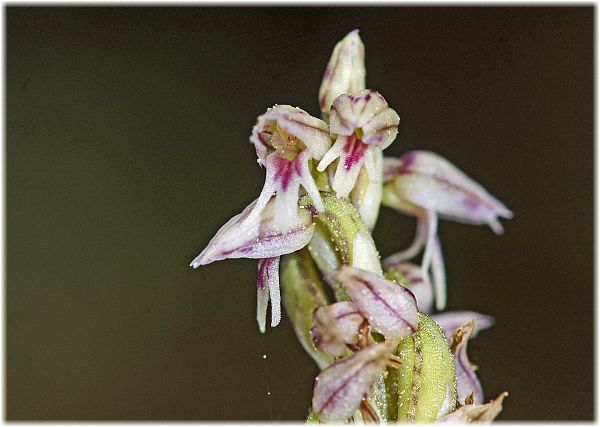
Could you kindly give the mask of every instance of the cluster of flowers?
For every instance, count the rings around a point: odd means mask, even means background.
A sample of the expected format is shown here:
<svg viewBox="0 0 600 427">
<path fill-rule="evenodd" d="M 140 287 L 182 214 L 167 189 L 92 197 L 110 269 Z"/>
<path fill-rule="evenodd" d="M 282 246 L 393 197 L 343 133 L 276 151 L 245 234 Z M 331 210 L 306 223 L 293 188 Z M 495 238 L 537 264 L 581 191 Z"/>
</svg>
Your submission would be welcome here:
<svg viewBox="0 0 600 427">
<path fill-rule="evenodd" d="M 309 421 L 397 422 L 490 421 L 499 413 L 505 393 L 485 405 L 482 388 L 466 353 L 468 339 L 492 324 L 492 317 L 473 312 L 432 313 L 445 309 L 446 291 L 444 263 L 437 231 L 437 217 L 473 224 L 487 224 L 497 233 L 503 232 L 497 217 L 511 218 L 512 213 L 484 189 L 443 158 L 431 152 L 411 151 L 398 158 L 384 158 L 382 152 L 397 138 L 399 117 L 379 92 L 365 88 L 364 44 L 355 30 L 336 45 L 324 75 L 319 94 L 322 120 L 295 106 L 275 105 L 258 118 L 250 137 L 260 164 L 266 168 L 266 183 L 257 199 L 223 226 L 191 265 L 195 267 L 228 258 L 258 258 L 257 319 L 261 333 L 266 330 L 267 308 L 271 303 L 271 327 L 281 322 L 281 298 L 301 344 L 322 370 L 315 381 Z M 381 203 L 418 219 L 417 234 L 410 247 L 381 261 L 370 232 L 375 225 Z M 420 266 L 409 262 L 423 250 Z M 337 302 L 330 303 L 332 292 Z"/>
</svg>

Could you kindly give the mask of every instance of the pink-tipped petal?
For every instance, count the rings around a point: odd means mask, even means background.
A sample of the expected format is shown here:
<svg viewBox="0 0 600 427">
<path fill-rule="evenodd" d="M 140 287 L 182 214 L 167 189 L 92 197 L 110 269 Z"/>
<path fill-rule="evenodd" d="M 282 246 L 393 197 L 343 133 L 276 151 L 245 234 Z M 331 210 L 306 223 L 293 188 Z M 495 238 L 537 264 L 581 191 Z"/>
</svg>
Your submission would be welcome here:
<svg viewBox="0 0 600 427">
<path fill-rule="evenodd" d="M 391 339 L 400 339 L 418 329 L 418 323 L 417 304 L 414 296 L 410 290 L 385 279 L 377 274 L 347 266 L 343 266 L 335 273 L 336 279 L 343 283 L 346 291 L 359 310 L 376 332 L 378 332 Z"/>
<path fill-rule="evenodd" d="M 442 329 L 449 343 L 451 343 L 453 333 L 460 327 L 468 322 L 472 319 L 476 319 L 471 338 L 475 338 L 479 331 L 490 328 L 494 323 L 493 317 L 472 311 L 448 311 L 430 316 Z"/>
<path fill-rule="evenodd" d="M 364 319 L 354 304 L 350 302 L 338 302 L 327 306 L 318 308 L 313 315 L 314 326 L 311 330 L 314 346 L 323 353 L 333 356 L 340 356 L 344 354 L 346 350 L 346 344 L 352 344 L 357 342 L 357 336 L 359 328 Z"/>
<path fill-rule="evenodd" d="M 412 151 L 403 155 L 401 159 L 402 164 L 397 169 L 397 174 L 394 183 L 394 190 L 400 198 L 409 203 L 429 211 L 436 212 L 440 217 L 470 224 L 487 224 L 497 233 L 501 232 L 502 228 L 498 221 L 497 217 L 511 218 L 513 214 L 498 200 L 492 196 L 482 187 L 445 159 L 435 153 L 424 151 Z"/>
<path fill-rule="evenodd" d="M 472 403 L 477 404 L 483 403 L 484 399 L 483 391 L 474 369 L 469 360 L 467 354 L 467 347 L 468 341 L 474 329 L 475 318 L 470 321 L 456 330 L 453 335 L 453 340 L 451 344 L 451 348 L 454 354 L 455 363 L 456 367 L 458 402 L 464 405 L 466 397 L 472 396 Z"/>
<path fill-rule="evenodd" d="M 288 232 L 282 233 L 276 223 L 275 206 L 274 198 L 270 200 L 259 214 L 252 214 L 257 204 L 256 201 L 251 204 L 240 214 L 235 216 L 222 227 L 211 240 L 208 245 L 190 264 L 194 268 L 227 258 L 250 258 L 255 259 L 275 257 L 296 251 L 307 245 L 313 235 L 314 227 L 311 214 L 303 209 L 299 210 Z"/>
<path fill-rule="evenodd" d="M 359 406 L 363 398 L 367 396 L 378 375 L 385 367 L 389 360 L 389 356 L 394 350 L 397 344 L 396 342 L 385 342 L 367 347 L 344 359 L 337 361 L 321 372 L 316 379 L 313 394 L 312 407 L 320 420 L 327 422 L 342 422 L 351 417 Z"/>
<path fill-rule="evenodd" d="M 335 47 L 325 70 L 321 86 L 319 90 L 319 103 L 322 112 L 328 114 L 335 99 L 340 95 L 347 93 L 353 93 L 365 89 L 365 77 L 366 73 L 364 60 L 365 48 L 356 29 L 345 36 Z"/>
</svg>

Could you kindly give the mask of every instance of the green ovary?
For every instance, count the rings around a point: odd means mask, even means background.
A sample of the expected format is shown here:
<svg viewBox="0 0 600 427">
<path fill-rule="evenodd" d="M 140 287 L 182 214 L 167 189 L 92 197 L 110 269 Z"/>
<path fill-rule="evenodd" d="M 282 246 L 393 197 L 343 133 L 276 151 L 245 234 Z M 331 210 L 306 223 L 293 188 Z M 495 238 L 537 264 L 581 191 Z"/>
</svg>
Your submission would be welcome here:
<svg viewBox="0 0 600 427">
<path fill-rule="evenodd" d="M 398 346 L 398 354 L 403 363 L 398 369 L 390 369 L 386 384 L 392 401 L 397 401 L 397 421 L 401 423 L 433 423 L 441 416 L 455 409 L 457 395 L 454 359 L 446 340 L 439 326 L 425 314 L 419 313 L 419 330 L 405 338 Z M 393 396 L 397 394 L 397 400 Z"/>
</svg>

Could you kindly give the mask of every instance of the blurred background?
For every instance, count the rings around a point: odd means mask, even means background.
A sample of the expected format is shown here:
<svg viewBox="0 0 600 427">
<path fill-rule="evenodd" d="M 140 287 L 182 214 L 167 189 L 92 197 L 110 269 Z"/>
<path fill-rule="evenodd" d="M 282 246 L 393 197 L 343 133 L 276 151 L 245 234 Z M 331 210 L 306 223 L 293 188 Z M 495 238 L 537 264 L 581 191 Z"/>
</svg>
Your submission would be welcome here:
<svg viewBox="0 0 600 427">
<path fill-rule="evenodd" d="M 509 390 L 500 420 L 591 420 L 593 416 L 593 13 L 593 7 L 510 7 L 496 8 L 376 7 L 84 8 L 7 6 L 6 286 L 6 417 L 12 420 L 303 420 L 310 402 L 316 368 L 300 346 L 285 315 L 281 325 L 260 335 L 255 319 L 256 261 L 226 260 L 194 270 L 187 266 L 222 224 L 256 198 L 265 179 L 248 139 L 256 117 L 275 103 L 296 105 L 318 116 L 317 95 L 323 71 L 335 44 L 349 31 L 358 28 L 366 46 L 367 86 L 380 91 L 401 117 L 400 135 L 385 154 L 398 156 L 410 149 L 429 149 L 446 157 L 514 210 L 504 235 L 498 238 L 489 229 L 444 221 L 440 225 L 448 278 L 448 308 L 475 310 L 495 316 L 496 324 L 469 344 L 470 359 L 480 367 L 479 374 L 487 399 Z M 383 207 L 374 237 L 384 257 L 406 247 L 415 235 L 415 221 Z"/>
</svg>

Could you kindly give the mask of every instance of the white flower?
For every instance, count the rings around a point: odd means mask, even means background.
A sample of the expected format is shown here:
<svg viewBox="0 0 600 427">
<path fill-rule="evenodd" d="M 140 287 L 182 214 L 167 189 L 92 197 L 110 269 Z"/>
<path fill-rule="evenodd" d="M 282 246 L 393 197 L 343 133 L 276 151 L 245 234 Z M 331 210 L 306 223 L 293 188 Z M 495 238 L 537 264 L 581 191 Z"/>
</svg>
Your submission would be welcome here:
<svg viewBox="0 0 600 427">
<path fill-rule="evenodd" d="M 286 105 L 278 105 L 269 109 L 257 119 L 257 123 L 253 128 L 250 141 L 255 147 L 258 158 L 258 162 L 266 167 L 266 177 L 264 186 L 256 204 L 255 211 L 251 215 L 259 215 L 262 209 L 276 192 L 276 223 L 283 232 L 287 232 L 296 220 L 298 209 L 297 203 L 300 185 L 304 188 L 314 201 L 315 206 L 320 212 L 324 207 L 317 187 L 311 174 L 309 163 L 310 159 L 320 160 L 331 146 L 331 140 L 327 124 L 321 120 L 311 116 L 303 110 Z"/>
<path fill-rule="evenodd" d="M 384 158 L 384 179 L 387 183 L 384 188 L 383 204 L 404 213 L 417 217 L 419 222 L 415 239 L 409 248 L 384 260 L 384 265 L 389 266 L 401 263 L 413 257 L 425 246 L 421 267 L 424 274 L 432 268 L 436 299 L 436 308 L 441 311 L 445 306 L 446 291 L 444 264 L 439 240 L 437 236 L 438 217 L 470 224 L 488 224 L 497 235 L 502 233 L 503 229 L 497 217 L 510 218 L 514 215 L 498 200 L 489 194 L 486 190 L 441 156 L 427 151 L 412 151 L 405 154 L 399 159 Z"/>
<path fill-rule="evenodd" d="M 374 151 L 386 149 L 396 137 L 398 131 L 399 117 L 388 105 L 384 98 L 378 92 L 371 90 L 364 90 L 352 95 L 341 95 L 334 101 L 330 117 L 330 128 L 332 136 L 337 138 L 335 143 L 322 159 L 317 168 L 321 172 L 334 161 L 340 158 L 333 179 L 332 186 L 338 197 L 347 197 L 354 186 L 362 166 L 364 165 L 372 181 L 377 180 L 374 158 Z"/>
</svg>

